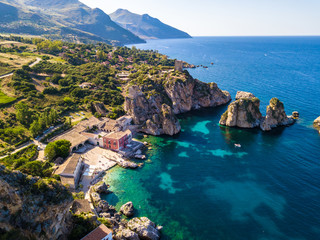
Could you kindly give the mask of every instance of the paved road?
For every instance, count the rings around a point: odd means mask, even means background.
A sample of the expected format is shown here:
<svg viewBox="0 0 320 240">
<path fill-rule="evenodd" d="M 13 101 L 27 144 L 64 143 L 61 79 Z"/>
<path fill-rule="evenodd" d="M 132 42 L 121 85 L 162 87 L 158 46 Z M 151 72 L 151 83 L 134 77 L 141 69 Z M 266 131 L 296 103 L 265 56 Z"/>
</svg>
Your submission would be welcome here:
<svg viewBox="0 0 320 240">
<path fill-rule="evenodd" d="M 32 67 L 39 63 L 42 59 L 37 57 L 36 59 L 37 60 L 28 66 L 31 67 Z M 13 75 L 13 71 L 12 73 L 4 74 L 5 75 L 0 75 L 0 79 L 8 77 Z"/>
<path fill-rule="evenodd" d="M 44 160 L 44 153 L 40 152 L 40 151 L 44 151 L 46 144 L 44 144 L 40 142 L 45 136 L 62 126 L 64 124 L 60 124 L 51 129 L 50 131 L 43 135 L 37 140 L 32 140 L 22 145 L 17 148 L 12 152 L 9 154 L 13 154 L 33 144 L 34 144 L 40 147 L 39 154 L 38 160 Z M 7 157 L 9 155 L 4 155 L 6 156 L 1 156 L 0 159 Z"/>
</svg>

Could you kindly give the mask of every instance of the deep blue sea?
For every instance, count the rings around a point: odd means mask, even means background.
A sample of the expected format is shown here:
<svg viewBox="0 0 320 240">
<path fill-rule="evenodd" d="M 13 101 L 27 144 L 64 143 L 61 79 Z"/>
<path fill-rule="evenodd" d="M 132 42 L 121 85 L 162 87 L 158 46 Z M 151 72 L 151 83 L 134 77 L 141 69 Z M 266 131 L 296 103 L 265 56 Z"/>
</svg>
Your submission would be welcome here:
<svg viewBox="0 0 320 240">
<path fill-rule="evenodd" d="M 105 198 L 119 208 L 125 202 L 132 201 L 137 209 L 136 216 L 146 216 L 164 227 L 162 239 L 241 240 L 291 239 L 296 240 L 304 239 L 313 240 L 320 239 L 320 135 L 312 126 L 313 120 L 320 115 L 320 37 L 199 37 L 191 39 L 169 40 L 155 40 L 135 46 L 142 49 L 154 49 L 173 58 L 181 59 L 196 65 L 207 65 L 208 69 L 200 68 L 188 70 L 194 77 L 206 82 L 216 82 L 221 89 L 229 91 L 234 99 L 237 90 L 253 92 L 261 101 L 261 112 L 265 115 L 266 107 L 272 97 L 278 97 L 284 104 L 289 116 L 293 110 L 299 111 L 301 118 L 295 125 L 278 129 L 264 133 L 257 129 L 251 130 L 220 127 L 218 123 L 221 115 L 226 109 L 228 105 L 217 108 L 195 111 L 179 116 L 183 131 L 175 137 L 149 137 L 142 140 L 153 143 L 153 149 L 147 152 L 148 158 L 143 168 L 136 170 L 126 170 L 117 167 L 107 173 L 106 179 L 114 193 Z M 235 148 L 233 143 L 240 143 L 243 147 Z"/>
</svg>

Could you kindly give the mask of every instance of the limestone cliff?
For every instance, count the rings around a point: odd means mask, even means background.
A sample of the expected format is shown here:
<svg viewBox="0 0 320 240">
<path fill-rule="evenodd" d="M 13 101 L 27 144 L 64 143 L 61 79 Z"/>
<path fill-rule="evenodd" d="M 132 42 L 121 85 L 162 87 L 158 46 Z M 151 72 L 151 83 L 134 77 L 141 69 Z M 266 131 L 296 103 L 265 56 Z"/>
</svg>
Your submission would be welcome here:
<svg viewBox="0 0 320 240">
<path fill-rule="evenodd" d="M 69 231 L 70 222 L 69 221 L 69 209 L 73 200 L 71 194 L 67 191 L 68 190 L 55 180 L 45 180 L 35 177 L 27 176 L 18 171 L 11 172 L 1 165 L 0 168 L 0 228 L 9 231 L 15 229 L 19 229 L 26 237 L 34 239 L 65 239 Z"/>
<path fill-rule="evenodd" d="M 142 126 L 141 130 L 147 134 L 158 135 L 164 134 L 171 135 L 177 134 L 181 129 L 179 122 L 173 112 L 170 101 L 163 94 L 155 92 L 153 95 L 148 95 L 144 93 L 144 86 L 131 86 L 129 89 L 129 93 L 125 100 L 125 109 L 133 118 L 134 123 Z"/>
<path fill-rule="evenodd" d="M 216 83 L 204 83 L 196 79 L 193 79 L 190 75 L 186 75 L 186 79 L 181 80 L 181 79 L 170 81 L 171 80 L 166 81 L 164 86 L 167 94 L 170 99 L 171 99 L 174 113 L 177 114 L 187 112 L 194 109 L 198 109 L 202 107 L 213 107 L 225 104 L 231 100 L 230 94 L 227 92 L 219 89 Z"/>
<path fill-rule="evenodd" d="M 248 128 L 254 128 L 258 126 L 259 126 L 262 116 L 259 109 L 260 105 L 260 101 L 258 98 L 254 97 L 252 98 L 241 98 L 231 103 L 228 107 L 227 111 L 222 115 L 219 123 L 222 125 L 233 127 Z"/>
<path fill-rule="evenodd" d="M 224 104 L 230 101 L 231 98 L 229 93 L 225 91 L 221 91 L 215 83 L 204 83 L 198 80 L 193 79 L 186 71 L 183 73 L 176 73 L 168 74 L 164 80 L 156 81 L 149 79 L 142 84 L 132 84 L 128 89 L 128 93 L 125 100 L 125 109 L 133 118 L 134 123 L 141 126 L 141 131 L 154 135 L 159 135 L 163 134 L 172 135 L 177 134 L 181 129 L 179 122 L 175 114 L 187 112 L 194 109 L 198 109 L 204 107 L 213 107 Z"/>
<path fill-rule="evenodd" d="M 276 98 L 271 98 L 270 103 L 267 107 L 266 113 L 266 117 L 263 117 L 260 124 L 260 128 L 264 131 L 269 131 L 273 128 L 277 127 L 278 126 L 285 126 L 290 125 L 294 123 L 294 119 L 290 117 L 291 118 L 288 118 L 284 109 L 284 107 L 283 103 Z"/>
</svg>

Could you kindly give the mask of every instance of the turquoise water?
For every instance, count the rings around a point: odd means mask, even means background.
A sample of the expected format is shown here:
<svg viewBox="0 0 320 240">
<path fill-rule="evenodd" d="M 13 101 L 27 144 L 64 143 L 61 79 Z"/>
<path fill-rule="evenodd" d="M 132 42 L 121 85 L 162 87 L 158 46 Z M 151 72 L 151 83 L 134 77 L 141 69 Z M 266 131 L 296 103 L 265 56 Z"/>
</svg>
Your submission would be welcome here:
<svg viewBox="0 0 320 240">
<path fill-rule="evenodd" d="M 220 88 L 231 92 L 233 99 L 237 90 L 251 91 L 261 99 L 261 111 L 264 113 L 269 100 L 273 97 L 277 97 L 284 102 L 287 113 L 298 110 L 302 117 L 294 126 L 277 129 L 267 133 L 256 130 L 237 129 L 220 127 L 217 122 L 228 106 L 191 112 L 179 116 L 183 131 L 175 137 L 149 137 L 143 140 L 153 143 L 153 149 L 148 151 L 148 159 L 143 168 L 136 170 L 126 170 L 116 167 L 108 173 L 106 179 L 114 193 L 105 198 L 118 208 L 124 203 L 131 200 L 137 209 L 136 216 L 146 216 L 159 224 L 164 225 L 163 239 L 263 239 L 320 239 L 320 136 L 312 126 L 313 120 L 320 115 L 320 37 L 298 38 L 241 38 L 198 38 L 183 40 L 161 40 L 153 41 L 136 46 L 145 49 L 156 49 L 173 58 L 181 59 L 197 65 L 208 65 L 208 69 L 199 68 L 189 71 L 192 75 L 205 82 L 216 81 Z M 243 147 L 235 148 L 233 143 L 240 143 Z"/>
</svg>

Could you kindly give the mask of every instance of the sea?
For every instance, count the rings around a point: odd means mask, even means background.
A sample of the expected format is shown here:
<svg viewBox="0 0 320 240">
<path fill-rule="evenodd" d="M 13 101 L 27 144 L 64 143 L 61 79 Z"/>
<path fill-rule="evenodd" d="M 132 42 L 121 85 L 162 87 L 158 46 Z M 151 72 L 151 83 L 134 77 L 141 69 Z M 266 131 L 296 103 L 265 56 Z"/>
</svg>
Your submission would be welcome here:
<svg viewBox="0 0 320 240">
<path fill-rule="evenodd" d="M 140 141 L 146 141 L 152 143 L 152 149 L 147 151 L 147 159 L 143 167 L 137 170 L 129 170 L 116 167 L 107 173 L 105 181 L 110 185 L 113 193 L 103 197 L 118 209 L 126 202 L 132 201 L 136 209 L 135 217 L 146 216 L 156 223 L 163 226 L 162 239 L 229 240 L 267 240 L 272 239 L 287 240 L 320 240 L 320 134 L 313 127 L 313 120 L 320 116 L 320 37 L 196 37 L 191 39 L 153 40 L 135 46 L 140 49 L 156 50 L 174 59 L 183 60 L 191 64 L 207 66 L 188 70 L 193 77 L 205 82 L 216 82 L 221 89 L 229 91 L 233 99 L 239 90 L 252 92 L 261 101 L 260 110 L 264 116 L 271 97 L 277 97 L 283 102 L 288 116 L 294 111 L 300 112 L 300 118 L 294 126 L 277 128 L 269 132 L 263 132 L 258 129 L 241 129 L 218 126 L 220 116 L 227 110 L 227 105 L 194 111 L 178 116 L 182 127 L 181 133 L 175 136 L 140 137 Z M 241 144 L 241 148 L 237 148 L 234 144 Z"/>
</svg>

